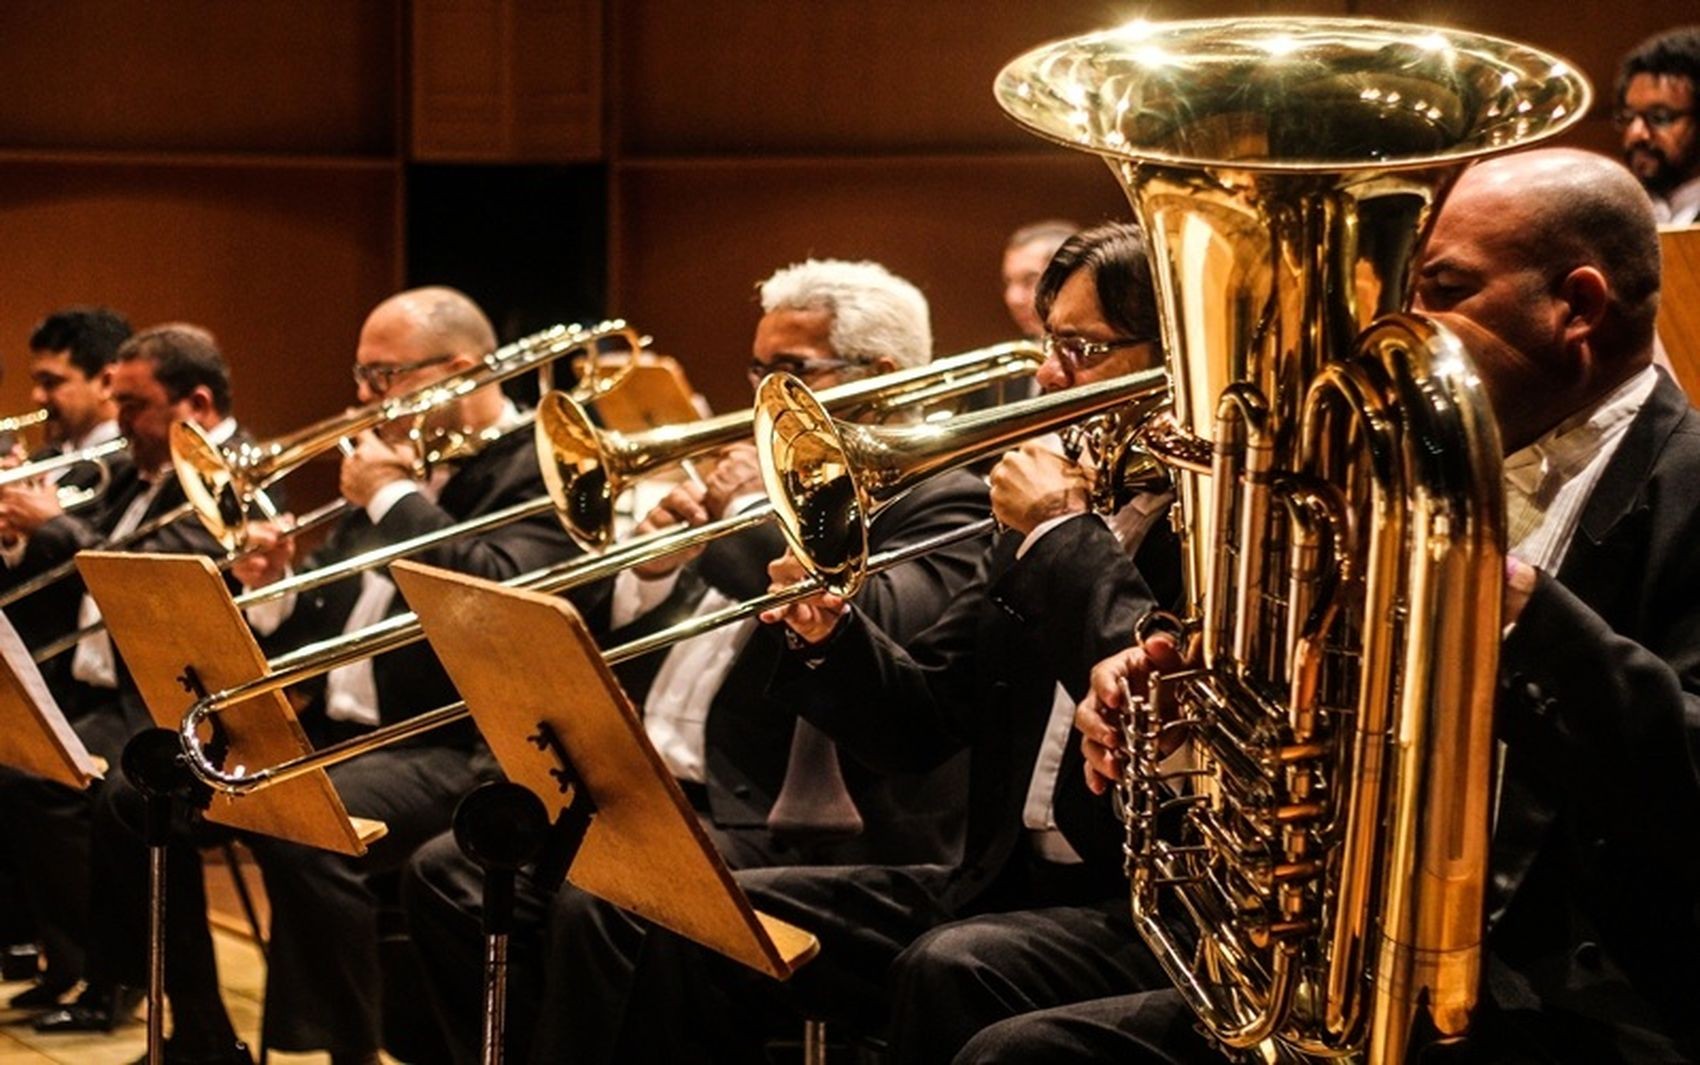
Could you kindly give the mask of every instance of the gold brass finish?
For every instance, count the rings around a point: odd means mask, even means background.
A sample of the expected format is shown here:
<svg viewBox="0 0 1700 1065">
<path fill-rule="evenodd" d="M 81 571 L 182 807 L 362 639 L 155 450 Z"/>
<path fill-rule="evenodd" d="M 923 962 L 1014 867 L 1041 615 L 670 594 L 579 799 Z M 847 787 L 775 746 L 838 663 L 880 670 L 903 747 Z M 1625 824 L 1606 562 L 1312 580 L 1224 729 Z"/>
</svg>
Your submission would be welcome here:
<svg viewBox="0 0 1700 1065">
<path fill-rule="evenodd" d="M 845 453 L 868 463 L 867 515 L 925 475 L 972 460 L 1024 437 L 1053 429 L 1120 405 L 1146 414 L 1167 400 L 1164 372 L 1153 371 L 926 425 L 882 428 L 875 437 L 855 437 L 859 446 Z M 202 728 L 218 712 L 337 667 L 410 644 L 423 635 L 413 614 L 400 614 L 357 632 L 297 649 L 268 663 L 266 674 L 198 700 L 184 716 L 179 732 L 191 770 L 207 784 L 222 793 L 241 794 L 267 787 L 457 721 L 467 714 L 463 704 L 452 705 L 274 766 L 225 770 L 207 756 Z M 724 625 L 820 592 L 853 588 L 867 575 L 991 530 L 990 518 L 869 558 L 865 549 L 853 560 L 841 559 L 832 576 L 816 572 L 803 581 L 606 650 L 603 657 L 611 664 L 661 649 Z M 703 526 L 665 530 L 612 547 L 597 557 L 579 559 L 503 581 L 506 587 L 553 593 L 609 577 L 635 564 L 770 521 L 790 504 L 758 506 Z M 924 379 L 915 375 L 886 375 L 853 394 L 857 407 L 892 409 L 910 406 L 916 395 L 933 393 L 949 375 L 965 372 L 967 364 L 955 364 Z M 829 430 L 832 420 L 796 380 L 781 374 L 769 378 L 758 392 L 757 434 L 770 415 L 760 405 L 768 387 L 783 379 L 801 393 Z M 764 450 L 763 462 L 805 461 L 809 456 L 788 451 L 776 458 Z M 786 470 L 800 483 L 814 480 L 813 472 Z M 900 455 L 914 464 L 908 471 L 895 467 Z M 995 373 L 1006 373 L 1012 365 L 1000 358 Z M 884 441 L 885 455 L 874 454 L 874 440 Z M 978 377 L 970 387 L 980 387 L 987 379 Z"/>
<path fill-rule="evenodd" d="M 50 412 L 45 408 L 38 408 L 31 411 L 15 415 L 0 417 L 0 436 L 17 434 L 46 422 L 50 416 Z"/>
<path fill-rule="evenodd" d="M 228 451 L 214 444 L 198 426 L 181 422 L 171 428 L 172 460 L 185 492 L 202 523 L 227 550 L 238 548 L 245 538 L 246 516 L 265 486 L 301 464 L 361 432 L 402 419 L 412 420 L 410 433 L 426 465 L 461 457 L 489 441 L 454 433 L 425 434 L 425 419 L 474 391 L 550 365 L 554 360 L 579 352 L 597 353 L 598 346 L 618 338 L 636 353 L 644 341 L 624 322 L 615 320 L 587 328 L 556 326 L 486 354 L 480 366 L 405 394 L 388 398 L 260 444 L 244 444 Z M 589 381 L 580 384 L 595 394 L 613 387 L 617 380 L 597 373 L 604 360 L 589 357 L 580 364 L 591 368 Z"/>
<path fill-rule="evenodd" d="M 95 502 L 105 493 L 111 481 L 111 471 L 104 459 L 128 448 L 127 440 L 119 438 L 69 453 L 25 463 L 0 471 L 0 488 L 80 465 L 91 464 L 97 468 L 99 476 L 95 484 L 82 488 L 67 485 L 58 488 L 56 496 L 60 509 L 68 511 Z M 0 419 L 1 424 L 12 419 Z M 45 411 L 39 413 L 45 418 Z"/>
<path fill-rule="evenodd" d="M 771 374 L 757 388 L 755 436 L 765 485 L 787 539 L 800 562 L 834 594 L 853 596 L 866 570 L 869 523 L 878 511 L 924 478 L 1002 451 L 1019 441 L 1114 411 L 1132 431 L 1168 404 L 1168 380 L 1163 370 L 1147 370 L 933 423 L 879 428 L 836 420 L 802 382 L 787 374 Z"/>
<path fill-rule="evenodd" d="M 613 534 L 613 503 L 629 483 L 675 464 L 751 437 L 754 414 L 748 409 L 685 424 L 667 426 L 632 434 L 597 429 L 580 404 L 562 393 L 549 393 L 540 402 L 536 421 L 538 450 L 546 486 L 565 527 L 574 538 L 590 549 L 607 545 Z M 899 410 L 914 410 L 991 384 L 1033 374 L 1045 356 L 1039 346 L 1029 341 L 1005 343 L 933 361 L 924 365 L 823 389 L 818 398 L 831 411 L 842 416 L 883 416 Z"/>
<path fill-rule="evenodd" d="M 1121 784 L 1134 921 L 1216 1041 L 1271 1057 L 1357 1057 L 1376 1065 L 1403 1061 L 1415 1032 L 1460 1037 L 1476 995 L 1487 859 L 1493 704 L 1505 532 L 1498 434 L 1478 378 L 1454 337 L 1404 309 L 1417 250 L 1444 193 L 1470 160 L 1537 142 L 1586 114 L 1592 91 L 1567 63 L 1522 45 L 1481 35 L 1356 19 L 1270 18 L 1134 24 L 1038 48 L 1007 65 L 995 84 L 1000 105 L 1034 134 L 1105 158 L 1148 237 L 1175 400 L 1174 424 L 1140 442 L 1175 471 L 1186 594 L 1183 619 L 1200 640 L 1201 664 L 1129 695 L 1127 776 Z M 1173 769 L 1164 758 L 1184 742 L 1191 768 Z"/>
</svg>

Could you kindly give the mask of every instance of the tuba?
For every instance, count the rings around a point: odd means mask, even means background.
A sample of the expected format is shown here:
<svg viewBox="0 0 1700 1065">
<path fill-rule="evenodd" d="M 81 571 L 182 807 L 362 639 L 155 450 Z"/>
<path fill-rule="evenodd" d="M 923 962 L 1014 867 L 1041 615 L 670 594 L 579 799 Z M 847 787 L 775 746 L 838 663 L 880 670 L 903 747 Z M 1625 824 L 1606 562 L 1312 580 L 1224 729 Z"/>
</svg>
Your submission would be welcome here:
<svg viewBox="0 0 1700 1065">
<path fill-rule="evenodd" d="M 1134 923 L 1215 1041 L 1228 1050 L 1274 1059 L 1350 1056 L 1396 1063 L 1420 1040 L 1460 1038 L 1477 994 L 1488 856 L 1493 712 L 1505 540 L 1499 438 L 1482 387 L 1460 343 L 1438 324 L 1404 313 L 1417 250 L 1443 194 L 1471 159 L 1537 142 L 1579 120 L 1591 101 L 1587 81 L 1560 60 L 1519 44 L 1472 34 L 1363 20 L 1277 18 L 1134 24 L 1041 47 L 1009 63 L 996 80 L 998 102 L 1031 133 L 1105 158 L 1149 239 L 1173 391 L 1173 423 L 1139 442 L 1174 471 L 1186 593 L 1180 629 L 1199 649 L 1192 666 L 1130 694 L 1123 725 L 1128 761 L 1120 792 Z"/>
</svg>

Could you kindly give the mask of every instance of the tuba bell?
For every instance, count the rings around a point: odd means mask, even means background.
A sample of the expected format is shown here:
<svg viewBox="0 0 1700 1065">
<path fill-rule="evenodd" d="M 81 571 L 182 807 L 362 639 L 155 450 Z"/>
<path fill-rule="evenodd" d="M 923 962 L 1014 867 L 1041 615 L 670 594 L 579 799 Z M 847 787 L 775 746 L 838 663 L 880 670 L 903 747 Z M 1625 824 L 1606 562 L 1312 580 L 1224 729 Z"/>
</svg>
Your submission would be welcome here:
<svg viewBox="0 0 1700 1065">
<path fill-rule="evenodd" d="M 1000 105 L 1031 133 L 1105 158 L 1149 239 L 1174 399 L 1173 426 L 1139 442 L 1174 472 L 1186 591 L 1180 626 L 1198 645 L 1197 665 L 1131 693 L 1123 723 L 1129 765 L 1120 792 L 1134 923 L 1218 1045 L 1270 1059 L 1341 1057 L 1396 1063 L 1420 1040 L 1460 1038 L 1477 993 L 1488 855 L 1493 706 L 1505 540 L 1499 438 L 1483 391 L 1464 350 L 1446 330 L 1404 310 L 1416 253 L 1444 193 L 1470 160 L 1532 143 L 1572 125 L 1590 105 L 1588 83 L 1563 61 L 1519 44 L 1479 35 L 1365 20 L 1277 18 L 1134 24 L 1041 47 L 1006 65 L 995 85 Z"/>
</svg>

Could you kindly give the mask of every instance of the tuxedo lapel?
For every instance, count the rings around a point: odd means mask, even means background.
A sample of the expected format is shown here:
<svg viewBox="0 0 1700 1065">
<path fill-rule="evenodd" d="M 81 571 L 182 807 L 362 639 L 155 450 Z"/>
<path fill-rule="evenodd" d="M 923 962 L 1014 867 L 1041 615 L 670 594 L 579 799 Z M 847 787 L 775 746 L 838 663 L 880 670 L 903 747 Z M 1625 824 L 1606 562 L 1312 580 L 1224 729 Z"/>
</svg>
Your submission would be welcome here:
<svg viewBox="0 0 1700 1065">
<path fill-rule="evenodd" d="M 1643 591 L 1636 576 L 1649 554 L 1651 535 L 1645 491 L 1656 460 L 1687 409 L 1687 400 L 1673 382 L 1661 372 L 1660 381 L 1628 430 L 1587 501 L 1555 578 L 1618 631 L 1627 629 L 1634 605 Z M 1543 783 L 1549 779 L 1530 760 L 1541 756 L 1526 745 L 1508 745 L 1493 847 L 1488 922 L 1490 929 L 1503 913 L 1537 857 L 1558 810 L 1558 797 Z M 1502 696 L 1517 697 L 1518 678 L 1502 678 Z"/>
</svg>

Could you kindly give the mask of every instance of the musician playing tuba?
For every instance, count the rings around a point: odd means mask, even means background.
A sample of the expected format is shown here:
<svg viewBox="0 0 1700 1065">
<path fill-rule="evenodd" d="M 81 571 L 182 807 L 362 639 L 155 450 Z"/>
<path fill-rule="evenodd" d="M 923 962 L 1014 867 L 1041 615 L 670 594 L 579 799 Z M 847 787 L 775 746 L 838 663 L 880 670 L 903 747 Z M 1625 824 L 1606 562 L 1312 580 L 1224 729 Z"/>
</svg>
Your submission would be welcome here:
<svg viewBox="0 0 1700 1065">
<path fill-rule="evenodd" d="M 1648 198 L 1626 170 L 1600 156 L 1544 149 L 1483 162 L 1466 172 L 1443 207 L 1421 263 L 1417 309 L 1437 314 L 1466 341 L 1488 392 L 1504 445 L 1509 538 L 1496 736 L 1499 746 L 1483 987 L 1467 1038 L 1468 1060 L 1577 1062 L 1692 1060 L 1700 1051 L 1700 916 L 1700 765 L 1700 418 L 1668 375 L 1650 364 L 1659 284 L 1657 235 Z M 1220 1061 L 1176 991 L 1154 991 L 1033 1014 L 989 1028 L 968 1047 L 965 1060 Z M 1121 776 L 1121 684 L 1180 667 L 1184 656 L 1161 635 L 1099 663 L 1077 716 L 1091 789 L 1101 793 Z"/>
</svg>

